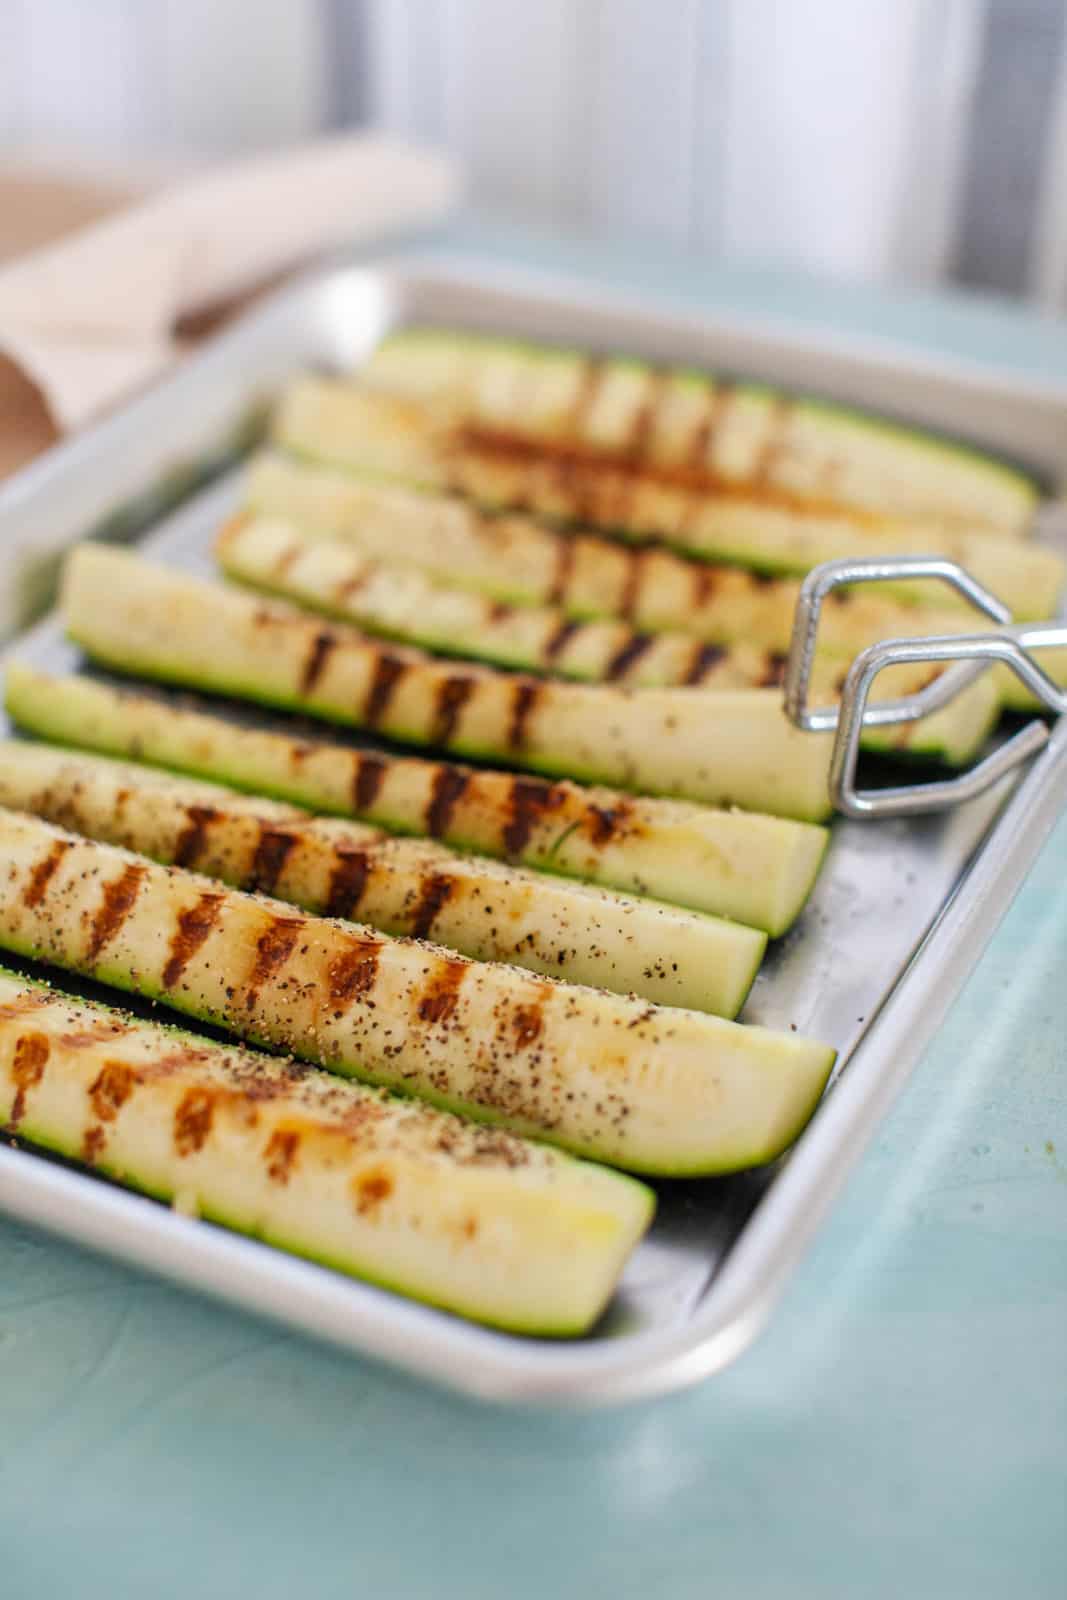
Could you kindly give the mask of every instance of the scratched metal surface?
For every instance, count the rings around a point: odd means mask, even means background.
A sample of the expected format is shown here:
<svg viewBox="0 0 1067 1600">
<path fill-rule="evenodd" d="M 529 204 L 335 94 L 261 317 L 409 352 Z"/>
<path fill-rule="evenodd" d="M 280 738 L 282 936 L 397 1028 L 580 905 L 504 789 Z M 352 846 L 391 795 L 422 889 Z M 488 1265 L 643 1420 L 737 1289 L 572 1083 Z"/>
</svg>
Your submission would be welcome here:
<svg viewBox="0 0 1067 1600">
<path fill-rule="evenodd" d="M 755 1327 L 771 1287 L 770 1258 L 797 1254 L 807 1226 L 803 1215 L 778 1219 L 779 1238 L 749 1249 L 763 1201 L 797 1162 L 825 1189 L 861 1140 L 860 1122 L 830 1138 L 821 1112 L 787 1161 L 765 1171 L 724 1180 L 663 1185 L 656 1227 L 635 1255 L 607 1317 L 587 1340 L 563 1349 L 482 1331 L 181 1217 L 26 1151 L 0 1151 L 0 1201 L 19 1213 L 358 1348 L 369 1349 L 464 1386 L 512 1392 L 587 1394 L 656 1382 L 678 1382 L 730 1357 Z M 878 824 L 836 822 L 828 863 L 811 903 L 794 930 L 774 947 L 752 993 L 743 1018 L 825 1037 L 840 1051 L 837 1075 L 868 1085 L 868 1114 L 878 1091 L 875 1068 L 864 1059 L 871 1028 L 939 914 L 952 898 L 1011 793 L 1010 784 L 953 815 Z M 57 462 L 38 487 L 38 516 L 52 499 L 58 528 L 73 494 L 84 505 L 113 510 L 123 446 L 152 426 L 156 469 L 194 448 L 206 414 L 215 439 L 279 378 L 302 365 L 350 363 L 393 323 L 408 317 L 487 321 L 531 332 L 565 337 L 581 316 L 589 338 L 597 338 L 596 310 L 511 296 L 497 285 L 493 295 L 429 277 L 408 285 L 398 274 L 372 273 L 328 275 L 251 322 L 195 368 L 130 412 L 76 459 Z M 207 571 L 209 537 L 240 497 L 240 468 L 186 499 L 176 512 L 157 521 L 143 547 L 155 559 Z M 705 329 L 706 359 L 771 371 L 776 351 L 785 376 L 796 370 L 797 349 L 766 334 L 747 351 L 726 339 L 721 352 Z M 80 663 L 53 623 L 44 623 L 18 645 L 22 658 L 65 671 Z M 694 332 L 649 321 L 637 339 L 631 314 L 632 348 L 673 357 Z M 925 372 L 912 380 L 925 397 L 925 419 L 948 427 L 955 374 L 944 382 L 944 413 L 935 416 L 936 387 Z M 840 378 L 837 390 L 854 398 L 877 391 L 868 360 Z M 936 992 L 940 974 L 920 955 L 911 976 Z M 731 1296 L 719 1320 L 713 1316 L 726 1263 Z M 601 310 L 600 338 L 610 343 L 618 314 Z M 985 431 L 994 430 L 998 407 L 987 395 Z M 983 914 L 991 929 L 1001 908 L 987 905 Z M 218 411 L 218 388 L 226 389 L 227 409 Z M 1005 423 L 1004 445 L 1018 443 Z M 1050 449 L 1056 432 L 1046 417 Z"/>
</svg>

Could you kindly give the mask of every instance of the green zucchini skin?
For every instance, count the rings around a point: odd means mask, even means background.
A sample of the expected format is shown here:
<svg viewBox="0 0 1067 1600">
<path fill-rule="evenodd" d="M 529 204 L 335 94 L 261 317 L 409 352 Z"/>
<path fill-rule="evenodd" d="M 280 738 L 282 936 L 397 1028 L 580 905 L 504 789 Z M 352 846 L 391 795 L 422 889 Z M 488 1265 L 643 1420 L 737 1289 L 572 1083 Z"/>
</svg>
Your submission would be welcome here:
<svg viewBox="0 0 1067 1600">
<path fill-rule="evenodd" d="M 68 633 L 92 658 L 130 673 L 231 695 L 355 727 L 367 727 L 392 739 L 560 775 L 712 804 L 731 804 L 817 822 L 828 812 L 829 740 L 801 732 L 787 720 L 777 691 L 635 690 L 516 677 L 479 666 L 448 664 L 413 650 L 378 644 L 351 629 L 326 625 L 297 611 L 97 545 L 81 545 L 65 564 L 61 606 Z"/>
<path fill-rule="evenodd" d="M 367 923 L 392 935 L 430 938 L 476 960 L 513 963 L 530 971 L 733 1018 L 743 1005 L 765 951 L 767 934 L 736 923 L 453 852 L 432 842 L 398 839 L 365 825 L 313 819 L 294 808 L 193 779 L 172 777 L 146 767 L 21 741 L 0 742 L 0 806 L 28 812 L 81 835 L 203 873 L 240 889 L 264 892 L 309 911 Z"/>
<path fill-rule="evenodd" d="M 794 1140 L 815 1108 L 835 1055 L 814 1041 L 535 976 L 514 967 L 476 963 L 420 941 L 393 940 L 368 928 L 300 913 L 280 902 L 226 888 L 213 880 L 77 837 L 24 814 L 0 811 L 0 858 L 5 864 L 0 909 L 0 945 L 164 1003 L 254 1043 L 273 1046 L 342 1074 L 411 1093 L 441 1107 L 557 1144 L 573 1153 L 646 1174 L 685 1175 L 730 1171 L 771 1160 Z"/>
<path fill-rule="evenodd" d="M 140 761 L 288 802 L 316 813 L 359 818 L 399 834 L 435 837 L 454 847 L 733 919 L 778 937 L 792 925 L 810 894 L 828 847 L 828 830 L 809 823 L 538 779 L 374 750 L 362 750 L 239 725 L 219 715 L 164 703 L 155 697 L 77 675 L 61 678 L 14 660 L 7 665 L 4 687 L 6 711 L 17 726 L 46 740 Z"/>
<path fill-rule="evenodd" d="M 421 574 L 381 563 L 368 564 L 359 554 L 333 542 L 319 540 L 288 523 L 239 517 L 225 526 L 216 541 L 217 554 L 227 576 L 330 617 L 355 624 L 369 632 L 458 656 L 545 674 L 634 687 L 729 689 L 780 686 L 786 664 L 781 654 L 740 646 L 710 648 L 680 633 L 640 634 L 623 623 L 574 623 L 558 608 L 506 608 L 461 589 L 433 583 Z M 926 755 L 960 765 L 974 757 L 996 719 L 996 696 L 985 684 L 931 718 L 891 730 L 867 730 L 866 748 Z M 814 705 L 835 703 L 847 673 L 842 661 L 823 657 L 814 662 L 808 696 Z M 924 665 L 892 669 L 879 689 L 885 697 L 904 697 L 929 681 L 932 669 Z"/>
<path fill-rule="evenodd" d="M 759 384 L 728 381 L 686 370 L 443 329 L 415 327 L 388 335 L 359 373 L 364 382 L 445 408 L 468 428 L 509 445 L 614 463 L 641 471 L 674 475 L 705 490 L 744 488 L 791 501 L 975 527 L 1014 537 L 1025 531 L 1036 507 L 1038 487 L 1029 475 L 983 452 L 875 416 Z"/>
<path fill-rule="evenodd" d="M 1004 601 L 1019 620 L 1041 619 L 1053 616 L 1064 581 L 1064 561 L 1052 548 L 965 526 L 944 526 L 868 512 L 860 515 L 824 505 L 781 503 L 736 487 L 715 493 L 641 474 L 608 460 L 588 459 L 558 463 L 524 452 L 504 451 L 449 430 L 444 420 L 424 404 L 336 380 L 304 377 L 288 387 L 274 419 L 274 442 L 303 460 L 409 484 L 425 491 L 459 493 L 488 510 L 521 508 L 563 524 L 579 524 L 634 544 L 660 543 L 703 562 L 735 564 L 772 577 L 802 575 L 824 561 L 857 557 L 943 554 L 960 563 Z M 945 607 L 943 587 L 905 580 L 883 588 L 908 603 Z"/>
<path fill-rule="evenodd" d="M 480 1128 L 442 1111 L 316 1071 L 60 994 L 0 968 L 0 1127 L 199 1217 L 452 1312 L 516 1332 L 562 1337 L 584 1333 L 603 1311 L 629 1254 L 651 1221 L 655 1198 L 641 1183 L 502 1132 Z"/>
</svg>

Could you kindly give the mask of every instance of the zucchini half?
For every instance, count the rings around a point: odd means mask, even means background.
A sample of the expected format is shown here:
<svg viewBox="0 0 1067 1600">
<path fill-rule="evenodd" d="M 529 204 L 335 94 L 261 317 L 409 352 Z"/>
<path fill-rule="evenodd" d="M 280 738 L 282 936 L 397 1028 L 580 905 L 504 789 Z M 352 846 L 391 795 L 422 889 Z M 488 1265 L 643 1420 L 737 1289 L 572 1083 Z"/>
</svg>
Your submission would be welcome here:
<svg viewBox="0 0 1067 1600">
<path fill-rule="evenodd" d="M 654 1211 L 652 1191 L 629 1178 L 419 1103 L 331 1077 L 312 1068 L 233 1047 L 58 993 L 0 969 L 0 1127 L 180 1209 L 444 1309 L 515 1332 L 555 1336 L 583 1334 L 600 1315 Z"/>
<path fill-rule="evenodd" d="M 363 819 L 396 833 L 438 838 L 452 846 L 737 920 L 778 936 L 791 926 L 807 901 L 826 851 L 826 829 L 793 820 L 653 798 L 366 749 L 361 750 L 256 728 L 82 676 L 55 676 L 14 660 L 5 668 L 5 708 L 16 725 L 44 739 L 145 762 L 281 799 L 315 812 Z"/>
<path fill-rule="evenodd" d="M 642 634 L 623 622 L 575 622 L 557 607 L 507 607 L 464 589 L 440 585 L 418 571 L 370 561 L 339 542 L 318 539 L 281 520 L 237 517 L 222 530 L 215 547 L 226 576 L 382 636 L 463 658 L 581 681 L 615 683 L 641 688 L 698 688 L 703 690 L 778 687 L 784 678 L 785 660 L 781 654 L 740 645 L 712 648 L 682 633 Z M 996 719 L 996 699 L 989 684 L 982 684 L 933 717 L 892 730 L 868 730 L 863 742 L 868 749 L 924 754 L 959 764 L 973 757 Z M 809 692 L 813 704 L 831 704 L 838 698 L 848 667 L 834 657 L 820 657 L 814 664 Z M 928 683 L 942 669 L 919 666 L 888 669 L 878 687 L 882 698 L 903 697 Z"/>
<path fill-rule="evenodd" d="M 759 385 L 733 382 L 692 371 L 444 329 L 412 328 L 388 336 L 360 372 L 361 381 L 443 407 L 468 428 L 506 445 L 619 464 L 685 481 L 703 489 L 746 489 L 752 494 L 861 513 L 876 512 L 1016 536 L 1026 530 L 1038 500 L 1035 482 L 1025 472 L 972 448 L 870 415 Z"/>
<path fill-rule="evenodd" d="M 313 912 L 360 921 L 394 935 L 431 938 L 477 960 L 510 962 L 534 972 L 733 1018 L 742 1007 L 765 950 L 767 934 L 741 924 L 452 851 L 431 841 L 396 838 L 360 823 L 312 819 L 291 806 L 104 757 L 21 741 L 0 742 L 0 805 L 29 812 L 87 837 L 205 873 L 238 888 L 264 892 Z"/>
<path fill-rule="evenodd" d="M 736 1170 L 773 1159 L 794 1140 L 815 1107 L 833 1063 L 834 1050 L 811 1040 L 542 978 L 509 966 L 476 963 L 420 941 L 391 939 L 366 927 L 310 916 L 274 900 L 226 888 L 216 881 L 67 833 L 37 818 L 0 810 L 0 946 L 173 1006 L 251 1042 L 270 1045 L 339 1073 L 416 1095 L 442 1107 L 641 1173 L 690 1176 Z"/>
<path fill-rule="evenodd" d="M 501 758 L 520 767 L 713 804 L 731 804 L 816 821 L 828 814 L 829 739 L 800 732 L 786 719 L 777 690 L 721 692 L 691 689 L 627 690 L 612 686 L 551 682 L 437 660 L 418 652 L 375 643 L 357 632 L 175 570 L 154 566 L 126 552 L 88 543 L 73 551 L 65 564 L 61 606 L 68 633 L 92 658 L 124 671 L 243 698 L 481 759 Z"/>
<path fill-rule="evenodd" d="M 428 406 L 337 380 L 304 377 L 286 390 L 274 422 L 274 442 L 306 459 L 380 477 L 404 480 L 421 489 L 458 492 L 489 509 L 515 507 L 567 523 L 584 524 L 630 542 L 657 541 L 704 561 L 732 563 L 774 576 L 803 574 L 823 561 L 860 556 L 945 555 L 959 562 L 1003 600 L 1019 620 L 1044 619 L 1053 614 L 1064 579 L 1064 560 L 1049 547 L 962 527 L 948 527 L 870 513 L 859 519 L 834 507 L 774 502 L 739 487 L 715 494 L 642 474 L 610 461 L 565 459 L 497 449 L 459 434 Z M 884 587 L 905 600 L 944 606 L 944 593 L 928 583 L 905 582 Z"/>
</svg>

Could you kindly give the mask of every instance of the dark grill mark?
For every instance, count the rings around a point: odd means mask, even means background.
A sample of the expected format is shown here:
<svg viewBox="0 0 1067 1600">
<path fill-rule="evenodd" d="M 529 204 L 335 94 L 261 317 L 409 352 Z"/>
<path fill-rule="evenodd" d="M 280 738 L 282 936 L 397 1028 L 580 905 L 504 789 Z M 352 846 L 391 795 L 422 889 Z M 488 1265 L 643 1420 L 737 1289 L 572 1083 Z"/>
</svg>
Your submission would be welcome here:
<svg viewBox="0 0 1067 1600">
<path fill-rule="evenodd" d="M 576 548 L 573 540 L 565 535 L 560 535 L 556 537 L 555 554 L 555 566 L 552 580 L 547 597 L 548 601 L 553 604 L 559 604 L 566 596 L 573 573 L 576 556 Z"/>
<path fill-rule="evenodd" d="M 430 837 L 441 838 L 447 833 L 455 806 L 470 784 L 470 774 L 455 766 L 441 765 L 436 769 L 433 781 L 431 799 L 426 815 L 426 828 Z"/>
<path fill-rule="evenodd" d="M 503 834 L 504 851 L 509 858 L 517 858 L 522 854 L 530 840 L 534 826 L 557 801 L 557 791 L 549 784 L 533 779 L 516 779 L 512 780 L 510 792 L 509 820 Z"/>
<path fill-rule="evenodd" d="M 288 1181 L 295 1164 L 301 1136 L 297 1131 L 279 1129 L 272 1134 L 263 1153 L 269 1180 L 284 1186 Z"/>
<path fill-rule="evenodd" d="M 612 681 L 623 677 L 653 645 L 655 640 L 653 635 L 633 632 L 608 663 L 605 672 L 606 679 Z"/>
<path fill-rule="evenodd" d="M 468 963 L 447 960 L 442 962 L 438 972 L 430 980 L 419 1002 L 418 1013 L 422 1020 L 431 1024 L 437 1024 L 448 1020 L 455 1010 L 458 1002 L 458 992 L 466 974 Z"/>
<path fill-rule="evenodd" d="M 213 1120 L 215 1097 L 212 1091 L 202 1087 L 195 1087 L 186 1092 L 175 1111 L 173 1136 L 176 1153 L 183 1158 L 199 1151 L 205 1143 L 210 1133 Z"/>
<path fill-rule="evenodd" d="M 626 571 L 618 606 L 618 615 L 629 623 L 633 621 L 636 613 L 642 585 L 645 551 L 626 551 L 625 555 L 626 559 Z"/>
<path fill-rule="evenodd" d="M 336 863 L 331 874 L 325 910 L 327 916 L 341 918 L 351 918 L 355 912 L 365 891 L 370 865 L 367 851 L 340 847 L 336 853 Z"/>
<path fill-rule="evenodd" d="M 72 846 L 70 841 L 60 839 L 53 842 L 47 856 L 34 867 L 22 897 L 24 905 L 31 909 L 40 904 L 63 858 Z"/>
<path fill-rule="evenodd" d="M 93 966 L 105 947 L 117 934 L 131 911 L 147 869 L 138 865 L 128 865 L 119 878 L 104 885 L 102 891 L 102 902 L 92 919 L 86 954 L 86 964 Z"/>
<path fill-rule="evenodd" d="M 223 900 L 223 895 L 209 893 L 200 896 L 194 905 L 179 913 L 177 920 L 177 929 L 170 941 L 168 958 L 162 974 L 161 984 L 164 989 L 169 989 L 177 983 L 189 962 L 205 942 L 217 919 Z"/>
<path fill-rule="evenodd" d="M 381 945 L 377 940 L 353 941 L 351 946 L 334 959 L 328 970 L 328 983 L 330 1000 L 335 1007 L 343 1007 L 357 997 L 372 989 L 376 980 L 379 956 Z"/>
<path fill-rule="evenodd" d="M 50 1045 L 47 1037 L 39 1032 L 21 1036 L 16 1042 L 11 1072 L 11 1077 L 16 1089 L 8 1126 L 13 1130 L 17 1128 L 25 1113 L 25 1104 L 27 1092 L 40 1081 L 50 1054 Z"/>
<path fill-rule="evenodd" d="M 374 728 L 378 726 L 386 710 L 396 686 L 407 670 L 407 663 L 397 657 L 384 653 L 379 653 L 376 659 L 373 676 L 364 711 L 364 720 L 369 727 Z"/>
<path fill-rule="evenodd" d="M 88 1091 L 90 1102 L 95 1113 L 101 1122 L 113 1121 L 123 1105 L 130 1096 L 136 1083 L 136 1074 L 133 1068 L 121 1061 L 113 1060 L 105 1063 Z"/>
<path fill-rule="evenodd" d="M 454 890 L 455 880 L 446 874 L 432 873 L 425 876 L 422 882 L 420 895 L 412 915 L 411 936 L 420 939 L 427 939 L 436 918 Z"/>
<path fill-rule="evenodd" d="M 759 680 L 758 687 L 778 687 L 782 684 L 788 657 L 784 652 L 773 651 L 767 653 L 765 669 Z"/>
<path fill-rule="evenodd" d="M 522 749 L 526 742 L 529 719 L 541 695 L 542 686 L 535 681 L 519 679 L 515 682 L 513 704 L 507 738 L 509 747 L 516 750 Z"/>
<path fill-rule="evenodd" d="M 568 433 L 575 444 L 580 442 L 586 426 L 588 414 L 592 408 L 603 375 L 601 363 L 593 358 L 589 358 L 586 363 L 579 383 L 564 438 Z"/>
<path fill-rule="evenodd" d="M 611 808 L 596 806 L 589 807 L 586 826 L 589 837 L 594 845 L 604 847 L 628 824 L 633 808 L 624 800 L 617 805 Z"/>
<path fill-rule="evenodd" d="M 516 1047 L 523 1050 L 533 1044 L 542 1032 L 542 1011 L 540 1006 L 518 1007 L 515 1013 L 513 1023 L 513 1031 Z"/>
<path fill-rule="evenodd" d="M 339 582 L 336 587 L 336 599 L 342 605 L 350 603 L 354 598 L 368 583 L 373 575 L 373 569 L 368 568 L 356 572 Z"/>
<path fill-rule="evenodd" d="M 305 697 L 310 696 L 321 678 L 330 655 L 338 644 L 337 634 L 325 629 L 318 632 L 313 639 L 302 673 L 300 685 L 300 694 Z"/>
<path fill-rule="evenodd" d="M 546 664 L 554 661 L 563 651 L 570 640 L 580 629 L 582 625 L 576 620 L 565 618 L 558 625 L 546 641 L 542 649 L 543 658 Z"/>
<path fill-rule="evenodd" d="M 694 609 L 700 609 L 711 599 L 719 583 L 719 574 L 713 566 L 694 564 L 691 569 L 692 587 L 692 605 Z"/>
<path fill-rule="evenodd" d="M 356 756 L 355 779 L 353 786 L 354 811 L 358 815 L 370 810 L 378 796 L 386 774 L 386 761 L 380 758 L 369 754 L 360 754 Z"/>
<path fill-rule="evenodd" d="M 452 738 L 462 709 L 474 691 L 475 683 L 469 675 L 446 676 L 437 686 L 435 711 L 431 733 L 431 742 L 447 746 Z"/>
<path fill-rule="evenodd" d="M 305 927 L 303 920 L 275 918 L 257 941 L 255 959 L 248 983 L 246 1006 L 250 1010 L 257 1000 L 259 987 L 276 973 L 290 957 Z"/>
<path fill-rule="evenodd" d="M 249 877 L 246 886 L 250 890 L 270 894 L 275 887 L 288 857 L 297 844 L 297 837 L 293 834 L 262 822 Z"/>
<path fill-rule="evenodd" d="M 649 372 L 647 379 L 645 395 L 635 414 L 623 452 L 626 458 L 633 463 L 639 463 L 646 452 L 656 415 L 657 406 L 662 385 L 661 374 Z"/>
<path fill-rule="evenodd" d="M 707 643 L 696 643 L 691 663 L 682 682 L 688 686 L 698 685 L 706 676 L 727 655 L 723 646 Z"/>
<path fill-rule="evenodd" d="M 219 813 L 214 807 L 192 805 L 186 808 L 186 822 L 177 840 L 174 853 L 174 864 L 181 867 L 187 867 L 195 865 L 203 850 L 207 828 L 218 819 Z"/>
<path fill-rule="evenodd" d="M 491 624 L 499 623 L 513 616 L 516 609 L 511 605 L 501 600 L 490 600 L 487 606 L 486 613 L 487 621 Z"/>
</svg>

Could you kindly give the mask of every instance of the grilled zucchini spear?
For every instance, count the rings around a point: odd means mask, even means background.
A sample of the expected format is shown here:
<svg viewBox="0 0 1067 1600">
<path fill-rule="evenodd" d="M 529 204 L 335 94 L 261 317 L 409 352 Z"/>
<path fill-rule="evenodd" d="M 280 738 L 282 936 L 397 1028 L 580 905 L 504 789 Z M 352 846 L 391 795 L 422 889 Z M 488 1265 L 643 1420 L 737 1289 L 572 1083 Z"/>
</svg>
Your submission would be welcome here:
<svg viewBox="0 0 1067 1600">
<path fill-rule="evenodd" d="M 14 661 L 5 673 L 5 708 L 15 724 L 46 739 L 136 759 L 286 800 L 312 811 L 359 817 L 396 833 L 434 836 L 454 846 L 735 919 L 777 936 L 791 926 L 811 891 L 829 839 L 823 827 L 775 817 L 712 808 L 423 759 L 316 742 L 238 724 L 221 717 L 78 676 L 58 677 Z"/>
<path fill-rule="evenodd" d="M 1064 562 L 1053 549 L 961 525 L 946 526 L 866 513 L 861 516 L 815 502 L 785 502 L 750 492 L 743 484 L 716 493 L 634 470 L 610 460 L 560 458 L 532 452 L 501 451 L 453 426 L 427 405 L 338 380 L 305 377 L 288 387 L 273 425 L 275 442 L 306 459 L 409 483 L 422 489 L 458 491 L 487 508 L 518 507 L 558 520 L 585 524 L 632 542 L 658 541 L 703 561 L 735 563 L 774 576 L 805 573 L 823 561 L 851 557 L 941 553 L 959 562 L 1003 600 L 1019 619 L 1042 619 L 1053 614 L 1064 577 Z M 944 593 L 927 583 L 894 583 L 893 593 L 921 604 L 944 605 Z"/>
<path fill-rule="evenodd" d="M 235 1048 L 65 996 L 0 969 L 0 1127 L 90 1166 L 126 1185 L 274 1245 L 451 1311 L 513 1331 L 554 1335 L 580 1335 L 597 1319 L 653 1213 L 653 1194 L 634 1180 L 412 1101 L 327 1076 L 316 1069 Z"/>
<path fill-rule="evenodd" d="M 392 934 L 431 938 L 480 961 L 509 961 L 539 973 L 729 1017 L 738 1013 L 759 967 L 768 936 L 744 925 L 451 851 L 433 842 L 394 838 L 366 825 L 310 818 L 293 807 L 145 767 L 25 742 L 0 742 L 0 805 L 32 813 L 90 838 L 135 850 L 163 863 L 192 868 L 240 888 L 264 892 L 313 912 L 359 920 Z"/>
<path fill-rule="evenodd" d="M 775 687 L 783 680 L 785 661 L 782 655 L 745 646 L 711 647 L 680 633 L 642 634 L 622 622 L 575 622 L 558 608 L 507 607 L 466 590 L 436 583 L 420 572 L 366 559 L 340 543 L 316 538 L 281 520 L 239 518 L 225 526 L 215 546 L 224 572 L 238 580 L 380 635 L 501 666 L 581 680 L 618 683 L 636 687 L 726 689 Z M 936 715 L 891 731 L 867 730 L 865 747 L 926 754 L 960 764 L 971 757 L 988 733 L 996 714 L 996 699 L 989 684 L 982 684 Z M 814 663 L 809 696 L 814 704 L 834 703 L 846 678 L 848 664 L 825 656 Z M 878 686 L 884 698 L 902 697 L 925 685 L 938 671 L 922 665 L 889 668 Z"/>
<path fill-rule="evenodd" d="M 415 328 L 388 336 L 362 370 L 361 378 L 396 393 L 444 405 L 471 430 L 504 444 L 622 465 L 674 477 L 710 491 L 746 490 L 754 496 L 860 513 L 883 513 L 1016 535 L 1025 530 L 1036 506 L 1036 486 L 1025 473 L 969 448 L 874 417 L 761 386 L 728 382 L 685 369 L 656 368 L 636 360 L 604 359 L 573 351 L 445 330 Z"/>
<path fill-rule="evenodd" d="M 251 1041 L 267 1043 L 348 1076 L 357 1076 L 635 1171 L 668 1175 L 696 1175 L 734 1170 L 773 1159 L 798 1135 L 819 1099 L 835 1052 L 810 1040 L 534 976 L 514 967 L 475 963 L 423 942 L 390 939 L 368 928 L 299 913 L 279 902 L 225 888 L 216 881 L 68 834 L 36 818 L 0 810 L 0 945 L 166 1003 Z"/>
<path fill-rule="evenodd" d="M 69 634 L 93 658 L 129 672 L 241 697 L 479 758 L 501 758 L 524 767 L 709 803 L 732 804 L 815 821 L 828 814 L 829 740 L 798 731 L 786 720 L 778 691 L 625 690 L 610 686 L 549 682 L 434 659 L 414 651 L 382 646 L 347 628 L 323 625 L 297 611 L 97 545 L 83 545 L 70 554 L 65 569 L 61 607 Z"/>
</svg>

